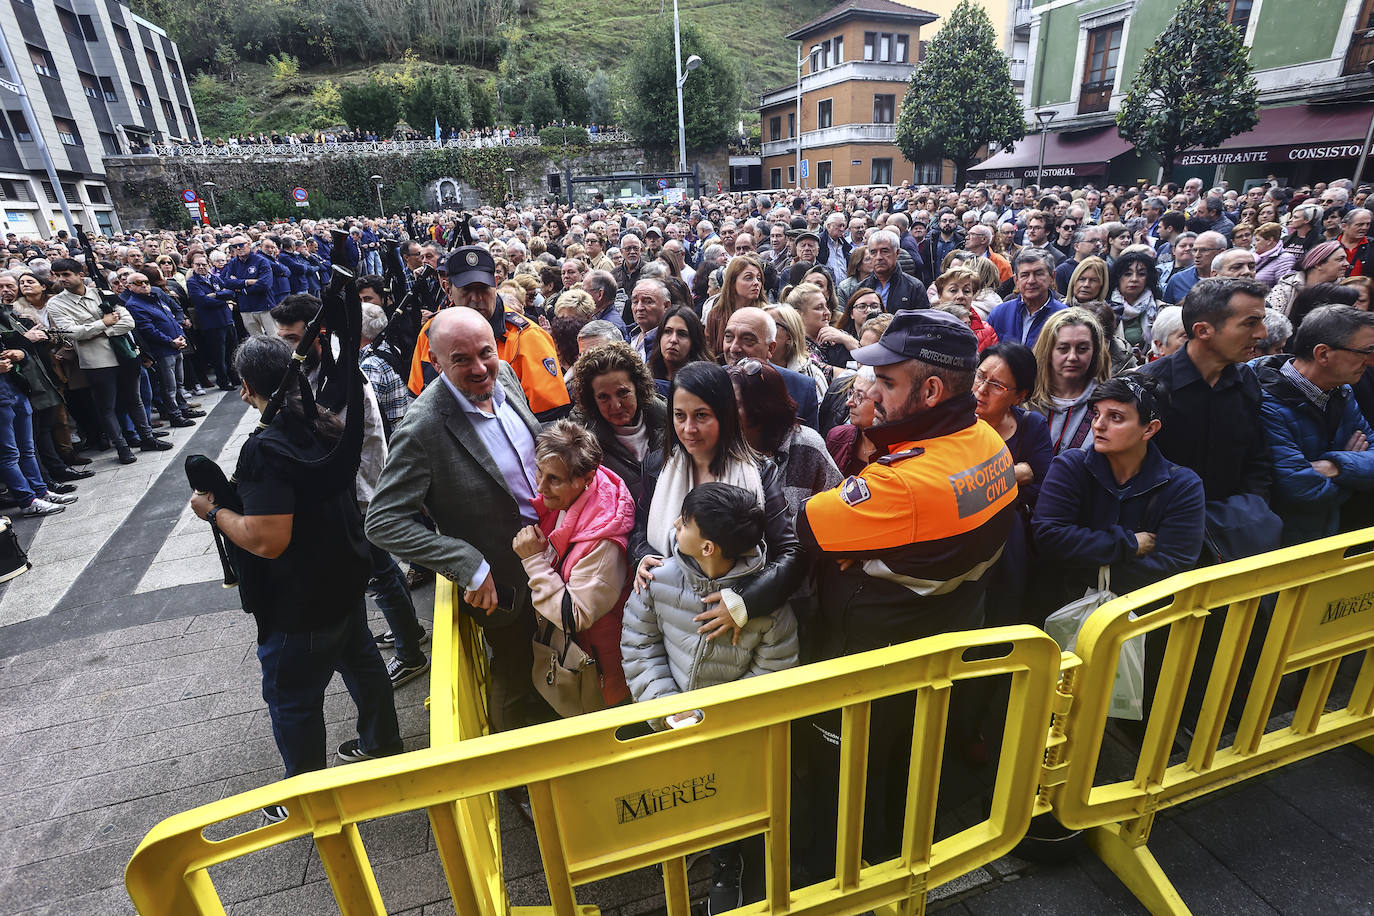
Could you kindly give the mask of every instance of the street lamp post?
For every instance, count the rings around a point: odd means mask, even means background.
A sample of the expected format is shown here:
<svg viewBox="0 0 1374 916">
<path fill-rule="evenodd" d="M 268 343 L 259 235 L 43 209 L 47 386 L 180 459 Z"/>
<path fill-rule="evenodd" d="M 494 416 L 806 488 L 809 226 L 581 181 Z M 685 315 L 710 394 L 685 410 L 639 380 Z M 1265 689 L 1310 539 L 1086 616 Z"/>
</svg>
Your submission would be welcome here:
<svg viewBox="0 0 1374 916">
<path fill-rule="evenodd" d="M 222 225 L 218 211 L 215 195 L 215 189 L 217 185 L 211 181 L 202 182 L 202 187 L 208 190 L 216 223 L 217 226 Z"/>
<path fill-rule="evenodd" d="M 1354 190 L 1358 190 L 1367 160 L 1371 144 L 1374 140 L 1374 115 L 1372 115 L 1370 123 L 1357 165 L 1354 176 Z M 1369 72 L 1374 76 L 1374 60 L 1365 66 Z"/>
<path fill-rule="evenodd" d="M 382 201 L 382 191 L 383 181 L 382 176 L 375 174 L 370 176 L 376 188 L 379 212 L 379 216 L 384 216 L 384 209 Z"/>
<path fill-rule="evenodd" d="M 802 187 L 801 164 L 802 152 L 802 74 L 803 58 L 800 45 L 797 45 L 797 52 L 796 130 L 795 175 L 798 189 Z M 811 47 L 810 53 L 815 54 L 821 49 L 817 43 Z"/>
<path fill-rule="evenodd" d="M 514 198 L 513 177 L 516 170 L 512 167 L 505 167 L 504 172 L 508 181 L 508 187 L 509 193 L 512 199 Z"/>
<path fill-rule="evenodd" d="M 1043 173 L 1047 130 L 1049 125 L 1057 115 L 1057 111 L 1051 109 L 1047 110 L 1036 110 L 1035 116 L 1040 132 L 1040 148 L 1037 171 L 1036 182 L 1037 186 L 1043 186 Z"/>
<path fill-rule="evenodd" d="M 685 151 L 685 128 L 683 98 L 683 86 L 689 74 L 701 65 L 702 61 L 698 55 L 690 55 L 686 63 L 686 71 L 684 72 L 681 53 L 679 20 L 677 0 L 674 0 L 674 19 L 675 69 L 679 151 L 679 172 L 686 172 Z"/>
</svg>

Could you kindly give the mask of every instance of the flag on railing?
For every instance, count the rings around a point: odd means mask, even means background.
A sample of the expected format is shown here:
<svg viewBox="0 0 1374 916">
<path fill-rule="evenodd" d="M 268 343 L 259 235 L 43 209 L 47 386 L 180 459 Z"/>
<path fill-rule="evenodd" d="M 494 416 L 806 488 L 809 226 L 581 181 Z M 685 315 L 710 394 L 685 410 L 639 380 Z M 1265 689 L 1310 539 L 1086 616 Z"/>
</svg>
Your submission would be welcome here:
<svg viewBox="0 0 1374 916">
<path fill-rule="evenodd" d="M 441 131 L 438 119 L 436 114 L 435 120 L 434 131 L 434 136 L 436 141 L 440 141 L 442 139 L 441 135 Z"/>
</svg>

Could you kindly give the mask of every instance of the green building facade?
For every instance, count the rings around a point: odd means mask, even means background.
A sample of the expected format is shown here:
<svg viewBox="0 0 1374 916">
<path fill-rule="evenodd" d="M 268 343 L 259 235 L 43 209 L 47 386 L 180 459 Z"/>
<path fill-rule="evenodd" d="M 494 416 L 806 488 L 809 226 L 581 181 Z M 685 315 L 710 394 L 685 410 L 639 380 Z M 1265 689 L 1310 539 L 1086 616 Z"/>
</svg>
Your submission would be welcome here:
<svg viewBox="0 0 1374 916">
<path fill-rule="evenodd" d="M 1374 78 L 1367 68 L 1374 57 L 1374 0 L 1215 0 L 1226 6 L 1230 21 L 1243 29 L 1260 92 L 1262 122 L 1253 131 L 1230 139 L 1214 150 L 1193 150 L 1180 156 L 1173 171 L 1176 181 L 1196 176 L 1210 184 L 1223 179 L 1235 187 L 1272 176 L 1289 185 L 1352 176 L 1374 108 Z M 1160 163 L 1136 154 L 1115 132 L 1114 117 L 1147 51 L 1164 29 L 1177 5 L 1176 0 L 1032 0 L 1025 98 L 1029 134 L 1014 149 L 997 154 L 978 167 L 985 177 L 999 180 L 1080 179 L 1128 183 L 1157 178 Z M 1040 177 L 1041 124 L 1045 125 L 1044 175 Z"/>
</svg>

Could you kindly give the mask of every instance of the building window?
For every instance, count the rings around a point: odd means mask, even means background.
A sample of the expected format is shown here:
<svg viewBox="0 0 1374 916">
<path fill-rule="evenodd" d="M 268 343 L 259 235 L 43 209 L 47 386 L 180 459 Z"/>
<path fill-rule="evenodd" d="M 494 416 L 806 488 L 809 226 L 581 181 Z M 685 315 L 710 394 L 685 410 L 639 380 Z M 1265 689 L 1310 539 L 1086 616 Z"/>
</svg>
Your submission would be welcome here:
<svg viewBox="0 0 1374 916">
<path fill-rule="evenodd" d="M 827 188 L 833 185 L 832 172 L 832 161 L 822 161 L 817 163 L 816 178 L 816 188 Z"/>
<path fill-rule="evenodd" d="M 864 59 L 870 61 L 909 63 L 909 48 L 910 40 L 908 34 L 865 32 L 865 40 Z"/>
<path fill-rule="evenodd" d="M 132 42 L 131 36 L 127 28 L 117 24 L 113 26 L 115 32 L 117 43 L 121 48 L 132 51 L 134 48 Z"/>
<path fill-rule="evenodd" d="M 782 120 L 781 116 L 776 116 L 769 119 L 769 136 L 770 140 L 775 142 L 781 140 L 782 136 Z"/>
<path fill-rule="evenodd" d="M 895 122 L 895 94 L 876 94 L 874 98 L 873 111 L 873 124 L 890 124 Z"/>
<path fill-rule="evenodd" d="M 193 132 L 195 122 L 191 110 L 186 106 L 181 106 L 180 111 L 183 123 L 186 127 L 188 133 Z"/>
<path fill-rule="evenodd" d="M 870 183 L 877 185 L 890 185 L 892 182 L 892 168 L 893 160 L 890 158 L 874 158 L 871 163 L 871 176 Z"/>
<path fill-rule="evenodd" d="M 770 171 L 770 189 L 781 189 L 782 185 L 782 168 L 772 168 Z"/>
<path fill-rule="evenodd" d="M 832 126 L 832 117 L 833 108 L 832 99 L 821 100 L 817 104 L 817 129 L 824 129 Z"/>
<path fill-rule="evenodd" d="M 114 235 L 114 228 L 111 213 L 110 211 L 102 210 L 95 213 L 96 221 L 102 234 L 109 236 Z"/>
<path fill-rule="evenodd" d="M 795 165 L 787 166 L 787 181 L 788 187 L 796 187 L 796 169 Z"/>
<path fill-rule="evenodd" d="M 80 199 L 78 194 L 77 187 L 74 182 L 61 182 L 61 186 L 63 193 L 69 201 L 79 203 Z"/>
<path fill-rule="evenodd" d="M 82 144 L 79 132 L 75 122 L 64 118 L 53 118 L 59 139 L 63 145 L 70 146 L 81 146 Z"/>
<path fill-rule="evenodd" d="M 78 19 L 84 39 L 88 42 L 99 42 L 99 36 L 94 24 L 92 17 L 88 15 L 79 15 Z"/>
<path fill-rule="evenodd" d="M 1123 31 L 1123 22 L 1115 23 L 1087 32 L 1087 55 L 1084 68 L 1084 78 L 1080 92 L 1079 113 L 1101 112 L 1108 110 L 1112 91 L 1115 81 Z"/>
<path fill-rule="evenodd" d="M 103 150 L 106 155 L 120 155 L 121 152 L 117 136 L 112 133 L 101 131 L 99 134 Z"/>
<path fill-rule="evenodd" d="M 108 198 L 106 193 L 106 189 L 102 186 L 88 183 L 85 186 L 87 197 L 91 203 L 104 204 L 108 203 Z"/>
<path fill-rule="evenodd" d="M 30 202 L 34 200 L 31 187 L 27 180 L 0 179 L 0 199 L 12 201 L 23 201 Z"/>
<path fill-rule="evenodd" d="M 844 62 L 843 51 L 843 35 L 834 37 L 831 41 L 833 61 L 834 66 Z"/>
<path fill-rule="evenodd" d="M 788 123 L 788 138 L 795 138 L 797 134 L 796 116 L 794 112 L 787 115 Z"/>
<path fill-rule="evenodd" d="M 156 72 L 161 71 L 161 65 L 157 54 L 153 49 L 145 47 L 145 58 L 150 69 Z"/>
<path fill-rule="evenodd" d="M 63 31 L 79 39 L 83 37 L 80 25 L 77 18 L 76 14 L 70 10 L 57 6 L 56 12 Z"/>
<path fill-rule="evenodd" d="M 35 71 L 38 75 L 56 80 L 56 68 L 50 53 L 45 49 L 28 45 L 29 55 Z"/>
<path fill-rule="evenodd" d="M 942 172 L 942 163 L 937 160 L 919 163 L 915 166 L 915 182 L 919 184 L 941 184 Z"/>
<path fill-rule="evenodd" d="M 8 112 L 15 140 L 21 142 L 33 142 L 33 137 L 32 132 L 28 124 L 22 111 L 16 110 L 11 110 Z"/>
<path fill-rule="evenodd" d="M 172 78 L 180 81 L 182 77 L 180 69 L 175 60 L 170 56 L 168 56 L 167 61 L 168 70 Z"/>
<path fill-rule="evenodd" d="M 100 84 L 95 76 L 90 74 L 78 71 L 81 84 L 84 93 L 87 97 L 98 101 L 101 97 Z"/>
<path fill-rule="evenodd" d="M 46 180 L 41 180 L 40 184 L 45 197 L 49 203 L 58 203 L 57 196 L 52 184 Z"/>
<path fill-rule="evenodd" d="M 150 104 L 146 89 L 141 84 L 135 83 L 131 83 L 137 106 L 143 108 L 149 108 Z"/>
<path fill-rule="evenodd" d="M 118 102 L 118 97 L 112 79 L 108 77 L 102 76 L 99 79 L 102 92 L 105 99 L 110 102 Z"/>
<path fill-rule="evenodd" d="M 810 60 L 811 72 L 816 72 L 820 70 L 835 66 L 843 62 L 843 36 L 838 36 L 818 43 L 816 50 L 812 52 Z"/>
<path fill-rule="evenodd" d="M 1253 5 L 1253 0 L 1228 0 L 1228 22 L 1238 28 L 1243 36 L 1246 32 Z"/>
</svg>

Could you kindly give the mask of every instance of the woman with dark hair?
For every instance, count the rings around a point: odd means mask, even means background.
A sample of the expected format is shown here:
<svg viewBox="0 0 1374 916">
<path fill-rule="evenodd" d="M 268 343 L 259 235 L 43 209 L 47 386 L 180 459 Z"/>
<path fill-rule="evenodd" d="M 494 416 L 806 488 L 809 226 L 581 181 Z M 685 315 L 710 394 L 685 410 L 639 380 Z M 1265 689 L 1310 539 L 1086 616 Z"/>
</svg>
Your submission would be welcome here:
<svg viewBox="0 0 1374 916">
<path fill-rule="evenodd" d="M 1351 287 L 1341 285 L 1337 282 L 1324 282 L 1301 288 L 1292 301 L 1291 310 L 1288 316 L 1295 334 L 1303 319 L 1315 308 L 1326 305 L 1355 305 L 1359 298 L 1359 292 Z"/>
<path fill-rule="evenodd" d="M 879 206 L 875 214 L 889 214 L 893 212 L 893 206 L 894 200 L 892 194 L 884 194 L 881 198 Z"/>
<path fill-rule="evenodd" d="M 1086 588 L 1096 587 L 1098 567 L 1109 565 L 1112 592 L 1124 594 L 1194 567 L 1202 546 L 1205 512 L 1202 482 L 1194 471 L 1170 463 L 1151 440 L 1161 427 L 1160 413 L 1167 394 L 1153 378 L 1132 372 L 1099 384 L 1090 398 L 1094 441 L 1090 449 L 1072 449 L 1059 453 L 1045 477 L 1030 525 L 1048 576 L 1044 596 L 1050 609 L 1083 595 Z"/>
<path fill-rule="evenodd" d="M 1036 393 L 1037 365 L 1032 350 L 1017 342 L 1007 341 L 982 350 L 972 389 L 976 400 L 975 414 L 1001 435 L 1012 457 L 1018 490 L 1017 506 L 1021 523 L 1013 526 L 1002 556 L 994 570 L 990 590 L 1000 598 L 989 604 L 986 626 L 1030 622 L 1022 612 L 1030 555 L 1029 520 L 1053 456 L 1048 424 L 1044 417 L 1020 406 Z"/>
<path fill-rule="evenodd" d="M 666 407 L 643 363 L 628 343 L 616 342 L 593 348 L 582 354 L 574 364 L 571 391 L 574 408 L 571 417 L 591 429 L 601 447 L 601 465 L 617 474 L 626 484 L 637 504 L 643 496 L 642 476 L 645 462 L 662 447 L 666 417 Z"/>
<path fill-rule="evenodd" d="M 690 306 L 676 306 L 666 311 L 660 323 L 654 347 L 649 357 L 648 368 L 661 393 L 665 394 L 676 372 L 688 363 L 698 361 L 714 361 L 714 357 L 706 342 L 705 329 L 695 311 Z"/>
<path fill-rule="evenodd" d="M 868 319 L 883 312 L 882 300 L 876 290 L 866 287 L 857 287 L 846 300 L 844 307 L 833 314 L 830 327 L 820 329 L 816 339 L 830 364 L 842 369 L 851 363 L 850 352 L 860 346 L 858 339 L 860 330 Z"/>
<path fill-rule="evenodd" d="M 838 485 L 842 478 L 819 433 L 796 420 L 796 404 L 789 395 L 780 374 L 772 364 L 748 357 L 728 370 L 738 401 L 740 422 L 746 439 L 755 451 L 772 460 L 781 473 L 784 493 L 794 520 L 804 501 L 814 494 Z"/>
<path fill-rule="evenodd" d="M 1109 293 L 1104 297 L 1110 302 L 1118 320 L 1115 335 L 1123 340 L 1132 348 L 1145 351 L 1151 340 L 1151 327 L 1159 308 L 1164 305 L 1154 258 L 1144 252 L 1132 251 L 1120 255 L 1111 266 L 1108 283 Z"/>
<path fill-rule="evenodd" d="M 631 558 L 636 568 L 635 589 L 641 591 L 668 552 L 684 497 L 694 486 L 711 481 L 731 483 L 759 495 L 766 516 L 765 541 L 769 563 L 766 569 L 739 592 L 743 616 L 769 613 L 794 593 L 805 575 L 806 563 L 795 529 L 777 465 L 753 452 L 741 430 L 734 388 L 726 369 L 709 362 L 694 362 L 678 370 L 670 390 L 670 415 L 662 450 L 646 459 L 636 524 L 631 540 Z M 715 593 L 703 597 L 702 622 L 708 635 L 721 636 L 739 628 L 735 598 Z"/>
</svg>

